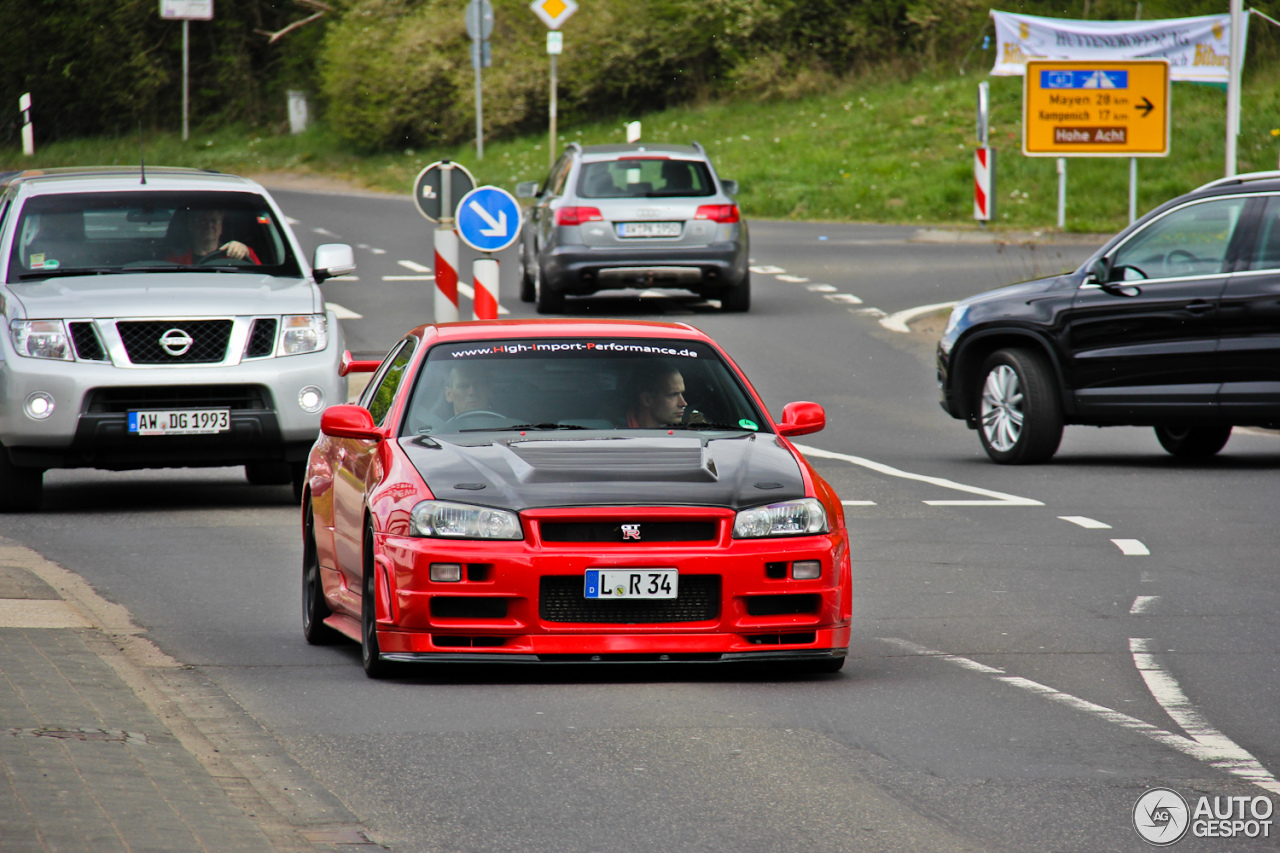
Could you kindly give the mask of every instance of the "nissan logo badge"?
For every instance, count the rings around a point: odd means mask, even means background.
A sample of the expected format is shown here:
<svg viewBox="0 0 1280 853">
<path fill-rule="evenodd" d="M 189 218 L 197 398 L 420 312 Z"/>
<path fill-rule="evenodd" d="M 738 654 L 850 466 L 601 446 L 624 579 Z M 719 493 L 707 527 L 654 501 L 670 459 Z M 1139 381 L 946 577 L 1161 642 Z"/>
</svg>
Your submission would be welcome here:
<svg viewBox="0 0 1280 853">
<path fill-rule="evenodd" d="M 193 344 L 193 340 L 190 335 L 180 328 L 172 328 L 164 333 L 159 340 L 160 346 L 171 356 L 178 357 L 187 353 Z"/>
</svg>

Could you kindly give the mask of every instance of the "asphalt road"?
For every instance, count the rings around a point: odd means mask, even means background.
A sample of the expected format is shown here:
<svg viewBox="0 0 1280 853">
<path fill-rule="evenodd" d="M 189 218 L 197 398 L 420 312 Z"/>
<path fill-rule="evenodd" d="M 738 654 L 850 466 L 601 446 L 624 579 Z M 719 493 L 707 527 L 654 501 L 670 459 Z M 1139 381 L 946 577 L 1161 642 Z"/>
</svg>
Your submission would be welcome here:
<svg viewBox="0 0 1280 853">
<path fill-rule="evenodd" d="M 974 434 L 939 410 L 928 338 L 889 331 L 882 316 L 1078 264 L 1089 248 L 910 243 L 915 228 L 753 223 L 754 295 L 749 315 L 723 315 L 697 299 L 633 294 L 570 301 L 570 315 L 671 318 L 698 325 L 720 341 L 746 371 L 776 415 L 790 399 L 818 400 L 828 409 L 828 429 L 800 440 L 846 502 L 854 541 L 855 620 L 851 659 L 839 676 L 791 676 L 765 669 L 650 668 L 430 669 L 384 684 L 364 679 L 355 645 L 309 648 L 300 636 L 300 523 L 287 489 L 248 487 L 238 470 L 47 474 L 45 513 L 0 518 L 0 531 L 81 574 L 105 596 L 126 606 L 161 649 L 198 668 L 242 705 L 391 849 L 419 851 L 1120 851 L 1149 849 L 1130 824 L 1133 804 L 1147 788 L 1163 784 L 1188 796 L 1280 796 L 1280 627 L 1273 529 L 1280 437 L 1238 431 L 1219 458 L 1191 463 L 1167 456 L 1150 430 L 1070 428 L 1053 464 L 1022 469 L 990 465 Z M 406 200 L 277 192 L 304 243 L 357 243 L 358 280 L 325 283 L 326 297 L 356 315 L 343 323 L 352 350 L 384 351 L 410 326 L 431 320 L 431 282 L 383 278 L 419 275 L 432 264 L 428 226 Z M 1177 850 L 1276 850 L 1276 826 L 1267 840 L 1184 839 Z M 502 302 L 514 318 L 534 315 L 514 297 L 513 262 L 503 268 Z"/>
</svg>

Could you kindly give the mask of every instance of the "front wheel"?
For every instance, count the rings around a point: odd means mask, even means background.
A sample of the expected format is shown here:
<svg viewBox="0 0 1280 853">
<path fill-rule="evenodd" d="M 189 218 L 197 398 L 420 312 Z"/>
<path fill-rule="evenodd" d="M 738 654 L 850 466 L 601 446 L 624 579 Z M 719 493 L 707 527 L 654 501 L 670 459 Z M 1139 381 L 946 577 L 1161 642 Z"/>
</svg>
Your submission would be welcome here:
<svg viewBox="0 0 1280 853">
<path fill-rule="evenodd" d="M 1001 464 L 1034 464 L 1048 461 L 1060 446 L 1064 420 L 1052 369 L 1041 354 L 1025 349 L 1002 349 L 989 356 L 983 364 L 975 408 L 979 416 L 979 436 L 985 451 L 992 460 Z"/>
<path fill-rule="evenodd" d="M 395 667 L 393 663 L 382 660 L 376 630 L 376 563 L 374 559 L 374 532 L 371 525 L 365 531 L 362 590 L 361 621 L 361 657 L 363 669 L 370 679 L 383 679 L 392 675 Z"/>
<path fill-rule="evenodd" d="M 1218 426 L 1159 425 L 1154 428 L 1157 438 L 1164 449 L 1174 456 L 1186 458 L 1202 458 L 1215 455 L 1223 448 L 1229 439 L 1233 429 L 1232 425 Z"/>
<path fill-rule="evenodd" d="M 314 645 L 330 645 L 338 639 L 339 634 L 323 623 L 332 613 L 324 596 L 315 538 L 314 517 L 312 506 L 309 502 L 304 509 L 303 576 L 302 595 L 304 636 L 308 643 Z"/>
<path fill-rule="evenodd" d="M 7 450 L 0 444 L 0 512 L 32 512 L 38 510 L 41 502 L 43 485 L 43 471 L 38 468 L 19 467 L 13 464 Z"/>
</svg>

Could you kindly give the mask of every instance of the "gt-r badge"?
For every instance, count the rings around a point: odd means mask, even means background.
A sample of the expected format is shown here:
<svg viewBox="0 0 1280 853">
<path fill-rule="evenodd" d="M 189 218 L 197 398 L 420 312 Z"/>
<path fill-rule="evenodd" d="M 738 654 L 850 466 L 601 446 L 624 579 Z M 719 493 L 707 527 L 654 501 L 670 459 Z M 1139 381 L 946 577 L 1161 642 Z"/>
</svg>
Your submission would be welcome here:
<svg viewBox="0 0 1280 853">
<path fill-rule="evenodd" d="M 640 528 L 640 524 L 622 524 L 623 540 L 641 540 Z"/>
</svg>

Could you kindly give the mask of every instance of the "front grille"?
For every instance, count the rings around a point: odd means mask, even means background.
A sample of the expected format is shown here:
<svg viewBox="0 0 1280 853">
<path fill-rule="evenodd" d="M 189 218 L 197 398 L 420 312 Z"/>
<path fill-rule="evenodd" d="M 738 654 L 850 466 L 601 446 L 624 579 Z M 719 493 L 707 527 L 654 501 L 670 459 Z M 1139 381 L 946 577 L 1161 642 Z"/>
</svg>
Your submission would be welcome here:
<svg viewBox="0 0 1280 853">
<path fill-rule="evenodd" d="M 70 332 L 77 357 L 83 360 L 101 361 L 106 359 L 106 354 L 92 322 L 72 322 L 70 326 Z"/>
<path fill-rule="evenodd" d="M 720 611 L 720 577 L 716 575 L 680 575 L 678 581 L 678 599 L 634 600 L 634 601 L 588 599 L 584 597 L 584 579 L 582 575 L 565 576 L 543 576 L 540 581 L 539 614 L 544 621 L 570 623 L 605 623 L 628 624 L 691 622 L 705 621 L 717 618 Z"/>
<path fill-rule="evenodd" d="M 746 601 L 748 616 L 765 616 L 807 614 L 816 613 L 821 603 L 821 596 L 817 594 L 781 594 L 777 595 L 765 595 L 747 596 Z"/>
<path fill-rule="evenodd" d="M 225 408 L 233 410 L 250 410 L 265 411 L 271 409 L 269 393 L 265 387 L 256 385 L 178 385 L 174 386 L 131 386 L 98 388 L 90 391 L 86 399 L 85 412 L 94 414 L 117 413 L 149 409 L 207 408 Z"/>
<path fill-rule="evenodd" d="M 233 323 L 230 319 L 212 320 L 117 321 L 116 326 L 130 360 L 133 364 L 172 364 L 217 363 L 225 359 L 227 346 Z M 161 346 L 160 341 L 170 330 L 180 330 L 192 339 L 190 349 L 179 355 L 172 355 Z"/>
<path fill-rule="evenodd" d="M 430 599 L 430 612 L 433 617 L 442 618 L 475 619 L 501 619 L 507 617 L 508 605 L 507 599 L 487 597 L 471 597 L 437 596 Z"/>
<path fill-rule="evenodd" d="M 642 543 L 715 541 L 717 533 L 717 524 L 713 521 L 643 521 L 635 523 L 639 539 L 624 540 L 623 524 L 628 522 L 601 521 L 597 522 L 542 522 L 540 528 L 542 540 L 549 542 L 633 542 Z"/>
<path fill-rule="evenodd" d="M 254 358 L 270 356 L 274 353 L 277 325 L 277 320 L 273 318 L 258 318 L 253 324 L 245 354 L 245 358 Z"/>
</svg>

